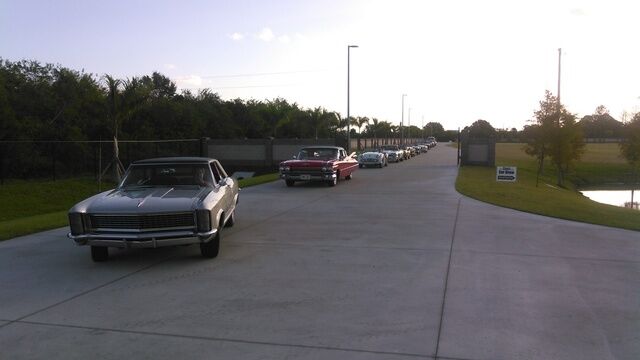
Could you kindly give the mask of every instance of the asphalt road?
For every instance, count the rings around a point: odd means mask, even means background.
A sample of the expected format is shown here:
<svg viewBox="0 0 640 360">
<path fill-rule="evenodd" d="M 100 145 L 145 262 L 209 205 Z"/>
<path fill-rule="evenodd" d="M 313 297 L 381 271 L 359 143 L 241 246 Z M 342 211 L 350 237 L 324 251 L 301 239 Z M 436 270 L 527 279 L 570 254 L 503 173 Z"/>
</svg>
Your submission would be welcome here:
<svg viewBox="0 0 640 360">
<path fill-rule="evenodd" d="M 640 359 L 640 233 L 546 218 L 492 206 L 464 197 L 455 191 L 455 150 L 441 145 L 429 153 L 383 169 L 360 169 L 351 181 L 341 181 L 334 189 L 316 183 L 287 188 L 282 181 L 242 190 L 234 228 L 223 230 L 221 254 L 214 260 L 201 259 L 198 247 L 113 251 L 109 263 L 91 263 L 88 248 L 75 246 L 65 235 L 67 228 L 0 242 L 0 359 L 124 359 L 416 359 Z"/>
</svg>

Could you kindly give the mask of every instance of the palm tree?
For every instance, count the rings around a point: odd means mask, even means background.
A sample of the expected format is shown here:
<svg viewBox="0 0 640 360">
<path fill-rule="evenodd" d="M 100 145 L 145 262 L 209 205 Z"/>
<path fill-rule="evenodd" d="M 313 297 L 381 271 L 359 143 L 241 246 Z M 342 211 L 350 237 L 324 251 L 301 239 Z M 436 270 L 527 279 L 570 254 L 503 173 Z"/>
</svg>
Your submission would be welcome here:
<svg viewBox="0 0 640 360">
<path fill-rule="evenodd" d="M 356 117 L 358 118 L 354 119 L 354 125 L 358 127 L 359 133 L 358 141 L 358 145 L 357 146 L 359 151 L 361 145 L 360 143 L 361 141 L 362 126 L 369 123 L 369 118 L 367 117 Z"/>
<path fill-rule="evenodd" d="M 124 167 L 119 158 L 118 136 L 119 124 L 119 118 L 121 115 L 122 94 L 120 90 L 120 85 L 123 83 L 118 79 L 116 79 L 109 75 L 104 75 L 107 87 L 107 95 L 108 115 L 113 123 L 113 154 L 112 161 L 107 166 L 104 171 L 101 172 L 99 182 L 101 178 L 112 167 L 114 179 L 119 183 L 124 172 Z"/>
<path fill-rule="evenodd" d="M 370 121 L 374 124 L 368 123 L 367 126 L 367 132 L 371 134 L 372 133 L 374 138 L 374 142 L 373 146 L 376 147 L 378 146 L 377 135 L 377 134 L 380 129 L 380 124 L 378 118 L 374 118 Z"/>
</svg>

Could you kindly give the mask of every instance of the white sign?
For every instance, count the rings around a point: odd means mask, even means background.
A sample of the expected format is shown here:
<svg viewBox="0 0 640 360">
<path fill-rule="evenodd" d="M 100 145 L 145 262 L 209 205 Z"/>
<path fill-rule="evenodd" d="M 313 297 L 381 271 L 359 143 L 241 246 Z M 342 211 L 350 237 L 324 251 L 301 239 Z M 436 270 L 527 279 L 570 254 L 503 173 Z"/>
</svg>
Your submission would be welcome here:
<svg viewBox="0 0 640 360">
<path fill-rule="evenodd" d="M 504 166 L 500 166 L 498 167 L 497 168 L 496 177 L 496 181 L 500 181 L 515 182 L 517 179 L 517 167 Z"/>
</svg>

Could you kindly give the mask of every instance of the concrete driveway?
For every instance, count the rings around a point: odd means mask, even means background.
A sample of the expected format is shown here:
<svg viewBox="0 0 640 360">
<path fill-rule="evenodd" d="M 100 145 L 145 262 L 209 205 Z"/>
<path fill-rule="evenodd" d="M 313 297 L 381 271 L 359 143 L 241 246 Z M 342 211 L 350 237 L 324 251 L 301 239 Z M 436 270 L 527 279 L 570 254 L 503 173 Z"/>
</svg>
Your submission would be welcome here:
<svg viewBox="0 0 640 360">
<path fill-rule="evenodd" d="M 223 232 L 221 255 L 212 261 L 200 258 L 198 247 L 112 252 L 111 262 L 92 264 L 87 247 L 75 247 L 63 228 L 0 243 L 0 359 L 84 359 L 88 358 L 229 359 L 640 359 L 640 233 L 546 218 L 492 206 L 461 196 L 454 190 L 456 150 L 441 145 L 429 153 L 383 169 L 360 169 L 351 181 L 343 181 L 333 188 L 311 183 L 290 188 L 278 182 L 242 190 L 236 226 Z"/>
</svg>

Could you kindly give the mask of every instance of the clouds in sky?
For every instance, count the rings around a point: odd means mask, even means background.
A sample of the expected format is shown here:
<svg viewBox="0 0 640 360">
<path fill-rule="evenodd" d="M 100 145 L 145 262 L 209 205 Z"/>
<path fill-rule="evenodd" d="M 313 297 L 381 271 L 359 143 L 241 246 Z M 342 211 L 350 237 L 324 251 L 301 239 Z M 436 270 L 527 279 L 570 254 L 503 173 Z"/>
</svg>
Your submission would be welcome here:
<svg viewBox="0 0 640 360">
<path fill-rule="evenodd" d="M 262 40 L 266 42 L 269 42 L 273 40 L 275 36 L 273 32 L 270 28 L 266 27 L 261 30 L 261 32 L 256 36 L 261 40 Z"/>
<path fill-rule="evenodd" d="M 297 33 L 295 35 L 281 34 L 277 34 L 269 27 L 265 27 L 259 32 L 252 35 L 254 39 L 269 43 L 276 40 L 280 43 L 287 44 L 291 43 L 294 40 L 304 40 L 305 38 L 303 34 Z M 227 36 L 234 41 L 240 41 L 246 38 L 245 34 L 239 32 L 235 32 Z"/>
<path fill-rule="evenodd" d="M 230 38 L 235 41 L 239 41 L 243 39 L 244 39 L 244 35 L 240 33 L 236 32 L 232 33 L 234 34 L 229 35 Z"/>
<path fill-rule="evenodd" d="M 203 82 L 203 81 L 202 77 L 195 75 L 186 75 L 188 76 L 184 76 L 173 78 L 173 79 L 176 83 L 177 86 L 181 88 L 189 88 L 198 87 L 202 86 Z"/>
</svg>

